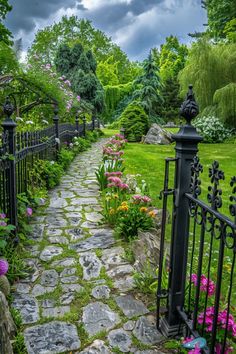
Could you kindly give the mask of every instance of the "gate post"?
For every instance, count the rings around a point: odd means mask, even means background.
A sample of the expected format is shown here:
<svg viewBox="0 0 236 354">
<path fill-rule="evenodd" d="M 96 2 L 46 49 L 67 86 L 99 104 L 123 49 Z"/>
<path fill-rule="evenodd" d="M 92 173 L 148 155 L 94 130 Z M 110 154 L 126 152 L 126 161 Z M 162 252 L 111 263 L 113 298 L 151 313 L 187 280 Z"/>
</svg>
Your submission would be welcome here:
<svg viewBox="0 0 236 354">
<path fill-rule="evenodd" d="M 5 103 L 3 107 L 6 118 L 3 122 L 2 125 L 4 132 L 8 136 L 7 140 L 8 148 L 8 152 L 13 158 L 9 160 L 9 168 L 7 171 L 7 181 L 8 187 L 6 193 L 9 193 L 9 218 L 11 224 L 17 227 L 18 224 L 17 219 L 17 195 L 16 174 L 15 155 L 16 151 L 15 136 L 15 129 L 17 125 L 11 117 L 14 111 L 14 107 L 10 101 L 8 96 Z"/>
<path fill-rule="evenodd" d="M 180 112 L 181 116 L 185 118 L 187 122 L 179 131 L 173 138 L 176 143 L 175 147 L 177 160 L 175 174 L 175 194 L 173 210 L 172 233 L 171 240 L 170 268 L 168 290 L 168 303 L 167 314 L 161 322 L 160 327 L 161 332 L 166 336 L 172 336 L 177 334 L 180 329 L 181 321 L 178 312 L 178 308 L 182 309 L 184 305 L 185 289 L 185 284 L 187 268 L 188 241 L 189 229 L 189 205 L 185 193 L 190 192 L 191 170 L 191 163 L 198 150 L 198 144 L 203 138 L 197 133 L 196 128 L 191 125 L 191 120 L 199 113 L 198 106 L 193 95 L 192 85 L 189 85 L 187 96 L 181 107 Z"/>
<path fill-rule="evenodd" d="M 59 113 L 58 105 L 56 102 L 54 105 L 54 115 L 53 120 L 55 128 L 55 132 L 56 148 L 56 161 L 58 158 L 58 156 L 60 148 L 60 144 L 59 127 L 59 122 L 58 111 Z"/>
</svg>

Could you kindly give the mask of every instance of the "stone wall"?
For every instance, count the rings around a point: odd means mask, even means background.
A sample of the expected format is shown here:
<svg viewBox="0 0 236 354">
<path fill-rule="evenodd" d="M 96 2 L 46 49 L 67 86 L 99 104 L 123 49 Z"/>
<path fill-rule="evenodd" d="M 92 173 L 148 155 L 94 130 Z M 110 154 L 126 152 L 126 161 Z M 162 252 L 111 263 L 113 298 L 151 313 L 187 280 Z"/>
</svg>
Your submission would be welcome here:
<svg viewBox="0 0 236 354">
<path fill-rule="evenodd" d="M 13 351 L 11 343 L 11 339 L 14 337 L 16 330 L 14 322 L 10 313 L 8 304 L 6 299 L 3 293 L 0 290 L 0 353 L 3 354 L 13 354 Z"/>
</svg>

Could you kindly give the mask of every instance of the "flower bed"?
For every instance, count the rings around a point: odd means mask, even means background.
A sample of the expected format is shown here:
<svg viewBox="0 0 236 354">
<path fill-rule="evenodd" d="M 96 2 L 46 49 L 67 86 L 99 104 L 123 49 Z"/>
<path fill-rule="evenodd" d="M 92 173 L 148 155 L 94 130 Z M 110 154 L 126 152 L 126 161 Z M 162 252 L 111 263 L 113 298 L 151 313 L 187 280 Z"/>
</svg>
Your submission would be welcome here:
<svg viewBox="0 0 236 354">
<path fill-rule="evenodd" d="M 145 182 L 139 188 L 130 176 L 125 176 L 123 162 L 124 151 L 127 141 L 121 134 L 116 134 L 103 146 L 103 161 L 96 174 L 99 185 L 102 192 L 103 208 L 103 215 L 106 222 L 115 228 L 115 233 L 120 237 L 127 241 L 136 237 L 139 229 L 146 230 L 152 228 L 154 224 L 153 219 L 156 214 L 151 203 L 152 202 L 150 196 L 145 194 L 147 190 Z M 139 190 L 139 194 L 135 193 Z"/>
</svg>

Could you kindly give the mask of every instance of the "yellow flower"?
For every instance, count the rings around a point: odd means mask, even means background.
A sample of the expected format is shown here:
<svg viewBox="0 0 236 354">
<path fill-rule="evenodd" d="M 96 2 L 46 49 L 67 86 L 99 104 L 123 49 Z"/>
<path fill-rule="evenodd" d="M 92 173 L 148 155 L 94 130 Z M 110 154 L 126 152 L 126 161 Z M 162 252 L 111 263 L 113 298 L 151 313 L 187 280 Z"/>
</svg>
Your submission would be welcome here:
<svg viewBox="0 0 236 354">
<path fill-rule="evenodd" d="M 145 207 L 141 207 L 140 210 L 140 212 L 144 212 L 143 213 L 147 212 L 148 209 Z"/>
<path fill-rule="evenodd" d="M 115 209 L 111 208 L 110 207 L 109 214 L 110 215 L 114 215 L 115 213 Z"/>
<path fill-rule="evenodd" d="M 125 201 L 121 203 L 121 206 L 128 206 L 128 203 Z"/>
<path fill-rule="evenodd" d="M 129 210 L 127 203 L 126 205 L 122 205 L 117 208 L 118 211 L 128 211 L 128 208 Z"/>
<path fill-rule="evenodd" d="M 105 201 L 110 201 L 111 199 L 110 195 L 109 197 L 108 195 L 105 199 L 107 200 Z"/>
<path fill-rule="evenodd" d="M 118 194 L 115 194 L 113 195 L 114 199 L 118 199 L 119 198 Z"/>
<path fill-rule="evenodd" d="M 154 218 L 156 215 L 157 214 L 153 211 L 151 211 L 147 214 L 151 217 Z"/>
</svg>

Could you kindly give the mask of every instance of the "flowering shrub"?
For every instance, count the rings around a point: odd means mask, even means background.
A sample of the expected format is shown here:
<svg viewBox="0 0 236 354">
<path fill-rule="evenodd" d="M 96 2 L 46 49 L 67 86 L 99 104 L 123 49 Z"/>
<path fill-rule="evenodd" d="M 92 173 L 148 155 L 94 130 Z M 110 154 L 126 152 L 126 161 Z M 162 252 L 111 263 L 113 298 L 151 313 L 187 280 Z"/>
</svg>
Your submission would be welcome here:
<svg viewBox="0 0 236 354">
<path fill-rule="evenodd" d="M 213 116 L 206 117 L 204 116 L 205 117 L 200 117 L 194 120 L 193 124 L 196 128 L 199 133 L 204 139 L 205 142 L 211 143 L 215 143 L 222 142 L 227 138 L 228 138 L 232 135 L 230 130 L 226 128 L 225 127 L 221 121 L 217 118 Z"/>
<path fill-rule="evenodd" d="M 142 202 L 137 204 L 134 200 L 130 202 L 123 202 L 117 209 L 118 212 L 116 218 L 116 226 L 115 230 L 116 234 L 123 238 L 127 240 L 134 238 L 138 233 L 138 229 L 147 230 L 153 227 L 153 219 L 156 213 L 148 208 L 148 202 Z"/>
</svg>

